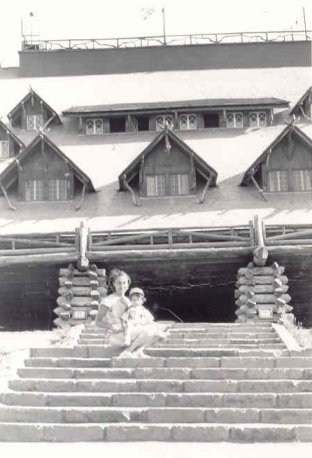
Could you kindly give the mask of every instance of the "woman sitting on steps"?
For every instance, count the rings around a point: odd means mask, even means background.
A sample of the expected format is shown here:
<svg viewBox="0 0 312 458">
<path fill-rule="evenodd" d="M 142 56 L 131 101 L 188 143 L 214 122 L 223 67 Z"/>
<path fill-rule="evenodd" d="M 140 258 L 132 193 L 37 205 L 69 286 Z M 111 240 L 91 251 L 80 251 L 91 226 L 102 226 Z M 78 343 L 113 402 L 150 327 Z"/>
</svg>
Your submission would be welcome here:
<svg viewBox="0 0 312 458">
<path fill-rule="evenodd" d="M 128 312 L 133 306 L 129 298 L 125 296 L 131 282 L 130 277 L 124 272 L 116 269 L 111 272 L 109 280 L 111 288 L 115 291 L 102 300 L 100 306 L 95 322 L 95 326 L 105 329 L 110 345 L 118 347 L 126 347 L 120 355 L 126 357 L 136 356 L 145 357 L 144 349 L 160 340 L 165 339 L 167 335 L 161 328 L 159 324 L 155 323 L 153 319 L 137 321 L 134 326 L 131 322 L 131 316 Z M 145 308 L 146 312 L 147 317 L 149 313 Z"/>
</svg>

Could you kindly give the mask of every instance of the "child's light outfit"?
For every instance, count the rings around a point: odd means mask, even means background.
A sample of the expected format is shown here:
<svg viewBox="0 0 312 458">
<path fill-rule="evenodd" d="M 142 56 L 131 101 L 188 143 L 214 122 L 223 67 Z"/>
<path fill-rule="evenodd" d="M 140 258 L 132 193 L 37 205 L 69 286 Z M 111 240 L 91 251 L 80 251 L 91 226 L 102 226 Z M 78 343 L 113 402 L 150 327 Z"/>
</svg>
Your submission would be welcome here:
<svg viewBox="0 0 312 458">
<path fill-rule="evenodd" d="M 134 306 L 131 304 L 128 309 L 123 315 L 121 318 L 122 320 L 127 321 L 131 320 L 132 321 L 134 325 L 139 324 L 144 324 L 155 320 L 152 314 L 143 306 L 142 305 Z"/>
<path fill-rule="evenodd" d="M 145 325 L 150 323 L 154 321 L 154 317 L 144 306 L 140 305 L 135 306 L 131 305 L 121 318 L 124 323 L 125 327 L 125 344 L 130 345 L 132 338 L 132 332 L 135 327 L 141 325 Z"/>
</svg>

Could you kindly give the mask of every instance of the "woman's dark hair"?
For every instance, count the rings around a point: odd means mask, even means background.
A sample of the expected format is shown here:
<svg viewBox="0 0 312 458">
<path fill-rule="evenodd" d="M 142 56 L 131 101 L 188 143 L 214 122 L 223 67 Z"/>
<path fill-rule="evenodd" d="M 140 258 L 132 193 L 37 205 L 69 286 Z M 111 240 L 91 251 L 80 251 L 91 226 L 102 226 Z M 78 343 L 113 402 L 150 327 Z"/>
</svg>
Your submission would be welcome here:
<svg viewBox="0 0 312 458">
<path fill-rule="evenodd" d="M 125 272 L 121 270 L 117 269 L 112 269 L 110 272 L 108 279 L 108 284 L 111 290 L 112 288 L 113 292 L 115 290 L 114 285 L 114 281 L 115 283 L 116 279 L 122 276 L 126 277 L 128 281 L 128 286 L 129 288 L 131 284 L 131 280 L 128 274 Z"/>
</svg>

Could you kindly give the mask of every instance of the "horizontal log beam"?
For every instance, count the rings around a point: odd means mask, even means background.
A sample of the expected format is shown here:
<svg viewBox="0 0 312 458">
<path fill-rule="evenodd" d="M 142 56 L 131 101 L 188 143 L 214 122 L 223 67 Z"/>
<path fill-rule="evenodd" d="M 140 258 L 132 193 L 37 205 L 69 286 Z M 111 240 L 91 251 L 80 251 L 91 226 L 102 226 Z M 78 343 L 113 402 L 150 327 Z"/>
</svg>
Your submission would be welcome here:
<svg viewBox="0 0 312 458">
<path fill-rule="evenodd" d="M 271 236 L 267 237 L 267 241 L 271 241 L 284 240 L 294 239 L 307 236 L 311 236 L 312 238 L 312 229 L 308 229 L 310 230 L 294 231 L 293 231 L 289 233 L 279 235 Z"/>
<path fill-rule="evenodd" d="M 156 260 L 161 259 L 165 260 L 172 259 L 188 259 L 193 260 L 199 258 L 206 260 L 215 260 L 219 263 L 226 262 L 227 259 L 250 255 L 251 252 L 250 247 L 234 246 L 230 247 L 212 247 L 210 243 L 204 247 L 196 246 L 187 246 L 187 248 L 173 246 L 173 248 L 154 246 L 150 246 L 141 248 L 137 246 L 125 247 L 120 247 L 109 250 L 93 251 L 87 253 L 90 262 L 105 262 L 127 260 Z M 56 248 L 50 253 L 43 249 L 44 252 L 36 253 L 26 250 L 22 253 L 17 250 L 9 256 L 7 252 L 0 252 L 0 266 L 19 264 L 46 264 L 48 263 L 61 265 L 65 263 L 73 262 L 77 261 L 78 253 L 68 249 L 61 252 L 55 252 Z M 269 248 L 270 255 L 275 256 L 281 255 L 298 256 L 306 258 L 312 256 L 312 246 L 281 246 Z"/>
<path fill-rule="evenodd" d="M 230 241 L 242 241 L 244 242 L 249 241 L 249 233 L 246 233 L 246 237 L 229 235 L 219 234 L 215 233 L 190 231 L 186 230 L 187 231 L 183 230 L 184 231 L 173 231 L 174 235 L 191 235 L 194 237 L 202 238 L 206 238 L 211 240 Z"/>
<path fill-rule="evenodd" d="M 17 265 L 48 264 L 54 264 L 58 265 L 75 261 L 77 259 L 78 253 L 72 252 L 60 252 L 62 253 L 31 254 L 33 255 L 25 254 L 27 255 L 5 256 L 0 256 L 0 267 L 11 265 Z"/>
<path fill-rule="evenodd" d="M 168 244 L 156 244 L 152 245 L 148 244 L 144 245 L 127 245 L 109 246 L 105 245 L 97 246 L 92 245 L 92 250 L 93 252 L 105 250 L 130 250 L 132 249 L 146 251 L 144 250 L 148 250 L 171 249 L 172 246 L 177 249 L 189 249 L 206 248 L 213 247 L 217 248 L 232 247 L 250 247 L 249 241 L 243 242 L 236 242 L 231 241 L 227 242 L 209 242 L 187 243 L 173 243 L 172 245 Z"/>
<path fill-rule="evenodd" d="M 93 242 L 92 245 L 93 248 L 99 246 L 103 247 L 106 246 L 133 241 L 140 240 L 151 237 L 152 236 L 156 237 L 157 236 L 161 236 L 168 237 L 168 231 L 156 231 L 158 232 L 153 232 L 134 234 L 136 235 L 118 237 L 112 238 L 108 240 L 96 242 Z"/>
<path fill-rule="evenodd" d="M 68 247 L 65 251 L 64 248 L 56 247 L 54 248 L 27 248 L 11 250 L 0 250 L 0 256 L 7 257 L 15 257 L 22 256 L 27 255 L 25 256 L 39 255 L 54 254 L 67 252 L 68 253 L 76 253 L 76 251 L 75 247 Z"/>
<path fill-rule="evenodd" d="M 4 237 L 0 237 L 0 244 L 1 242 L 8 243 L 13 243 L 11 242 L 27 245 L 33 247 L 64 247 L 68 247 L 73 246 L 73 244 L 62 242 L 47 241 L 38 239 L 19 238 L 11 237 L 8 238 Z"/>
</svg>

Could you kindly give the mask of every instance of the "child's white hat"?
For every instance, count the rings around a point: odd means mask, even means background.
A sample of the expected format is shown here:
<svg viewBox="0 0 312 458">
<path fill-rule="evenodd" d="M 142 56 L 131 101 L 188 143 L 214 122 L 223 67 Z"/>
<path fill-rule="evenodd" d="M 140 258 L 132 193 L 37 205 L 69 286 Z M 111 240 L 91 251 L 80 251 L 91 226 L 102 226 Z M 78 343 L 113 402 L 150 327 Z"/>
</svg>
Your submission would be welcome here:
<svg viewBox="0 0 312 458">
<path fill-rule="evenodd" d="M 142 289 L 137 287 L 133 288 L 132 288 L 129 293 L 130 298 L 133 294 L 138 294 L 143 296 L 144 298 L 144 293 Z"/>
</svg>

